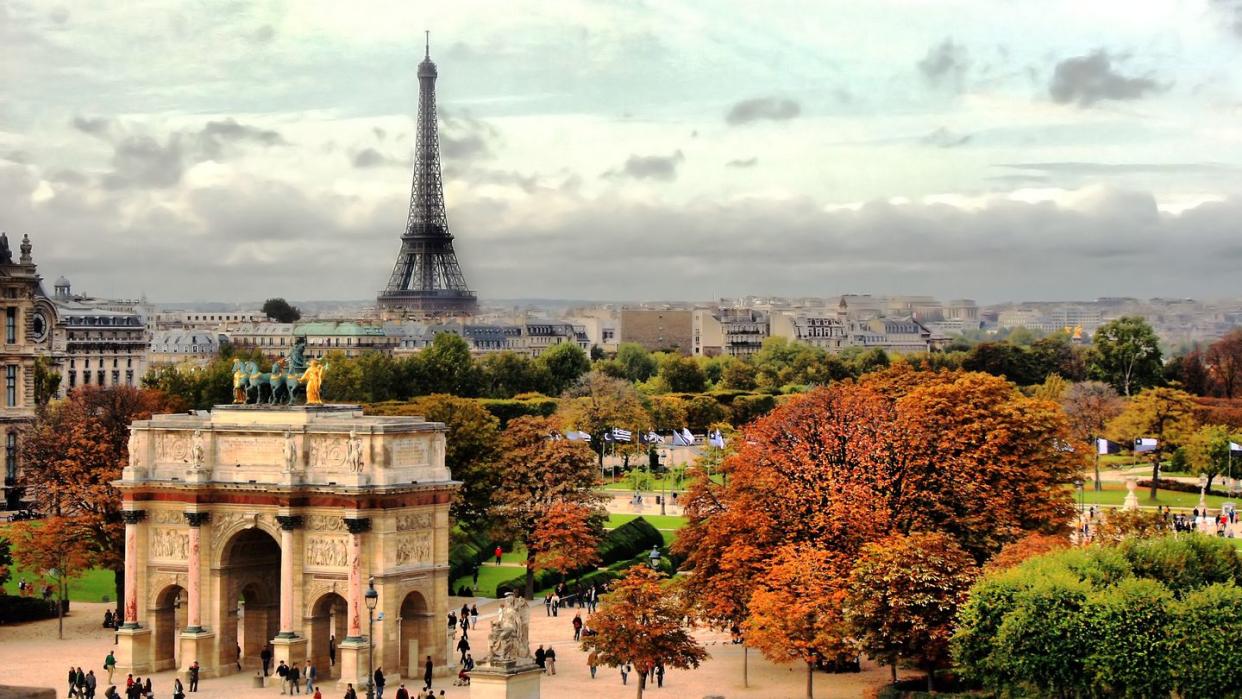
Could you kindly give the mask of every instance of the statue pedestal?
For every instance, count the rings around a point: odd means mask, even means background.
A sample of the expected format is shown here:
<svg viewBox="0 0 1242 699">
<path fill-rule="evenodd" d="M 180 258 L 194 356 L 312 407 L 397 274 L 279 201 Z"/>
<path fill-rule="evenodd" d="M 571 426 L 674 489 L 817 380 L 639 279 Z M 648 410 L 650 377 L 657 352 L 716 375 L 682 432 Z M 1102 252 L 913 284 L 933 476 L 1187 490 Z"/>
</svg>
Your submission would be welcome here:
<svg viewBox="0 0 1242 699">
<path fill-rule="evenodd" d="M 1123 510 L 1138 510 L 1140 506 L 1136 491 L 1137 485 L 1136 479 L 1127 477 L 1126 482 L 1127 493 L 1123 505 Z"/>
<path fill-rule="evenodd" d="M 306 663 L 307 655 L 306 651 L 307 639 L 301 636 L 287 637 L 277 636 L 270 641 L 273 647 L 273 666 L 278 665 L 281 659 L 291 666 L 297 664 L 301 670 Z"/>
<path fill-rule="evenodd" d="M 538 699 L 540 695 L 540 684 L 543 670 L 528 659 L 525 664 L 508 663 L 500 665 L 480 664 L 470 674 L 470 699 Z"/>
<path fill-rule="evenodd" d="M 130 674 L 148 674 L 154 670 L 150 661 L 152 637 L 151 630 L 145 627 L 129 628 L 123 627 L 116 632 L 117 638 L 116 669 L 121 675 Z"/>
</svg>

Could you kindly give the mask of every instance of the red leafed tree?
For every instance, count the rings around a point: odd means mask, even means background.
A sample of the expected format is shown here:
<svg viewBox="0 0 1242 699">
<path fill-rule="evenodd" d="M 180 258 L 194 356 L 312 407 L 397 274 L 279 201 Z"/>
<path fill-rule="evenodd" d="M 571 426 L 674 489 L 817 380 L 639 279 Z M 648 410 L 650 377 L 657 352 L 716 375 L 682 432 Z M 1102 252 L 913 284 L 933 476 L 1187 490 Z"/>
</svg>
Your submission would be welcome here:
<svg viewBox="0 0 1242 699">
<path fill-rule="evenodd" d="M 66 526 L 87 542 L 93 565 L 113 569 L 118 601 L 123 598 L 124 526 L 120 518 L 121 497 L 112 482 L 119 479 L 128 460 L 129 425 L 134 420 L 149 418 L 154 413 L 166 410 L 166 399 L 161 392 L 121 386 L 102 388 L 84 386 L 74 390 L 65 400 L 52 402 L 39 413 L 21 443 L 22 474 L 21 483 L 39 511 L 49 515 L 64 515 Z"/>
<path fill-rule="evenodd" d="M 556 570 L 563 574 L 597 564 L 599 560 L 600 527 L 593 521 L 594 509 L 582 504 L 562 501 L 552 504 L 536 524 L 531 541 L 531 547 L 535 553 L 535 563 L 538 568 Z"/>
<path fill-rule="evenodd" d="M 674 546 L 694 573 L 686 578 L 700 615 L 720 626 L 756 614 L 753 595 L 775 567 L 769 553 L 787 546 L 821 550 L 831 560 L 852 561 L 864 545 L 898 532 L 943 531 L 980 563 L 1029 531 L 1063 531 L 1073 512 L 1071 492 L 1063 486 L 1080 474 L 1085 461 L 1082 450 L 1065 448 L 1075 442 L 1057 404 L 1024 396 L 1005 380 L 984 374 L 960 372 L 918 372 L 896 367 L 854 383 L 841 382 L 794 398 L 750 425 L 734 442 L 738 449 L 722 464 L 725 484 L 711 483 L 700 473 L 686 499 L 687 524 Z M 836 576 L 848 575 L 848 565 L 833 571 Z"/>
<path fill-rule="evenodd" d="M 927 671 L 928 692 L 933 691 L 934 671 L 947 663 L 957 608 L 965 599 L 978 574 L 974 560 L 950 537 L 941 533 L 914 533 L 909 535 L 898 535 L 864 546 L 851 572 L 846 607 L 846 618 L 864 650 L 872 657 L 888 659 L 895 684 L 897 659 L 904 659 Z"/>
<path fill-rule="evenodd" d="M 14 539 L 16 560 L 25 568 L 55 578 L 58 589 L 58 601 L 66 598 L 68 580 L 79 575 L 91 566 L 95 557 L 91 550 L 93 543 L 87 537 L 90 528 L 82 523 L 58 515 L 44 519 L 15 525 Z M 58 609 L 59 636 L 63 638 L 63 619 Z"/>
<path fill-rule="evenodd" d="M 528 599 L 533 597 L 536 564 L 535 532 L 547 513 L 556 505 L 575 505 L 589 510 L 595 508 L 603 498 L 592 490 L 600 482 L 592 453 L 582 442 L 553 439 L 549 436 L 558 432 L 558 424 L 549 418 L 521 417 L 510 422 L 500 437 L 498 469 L 503 474 L 501 484 L 493 495 L 492 520 L 496 522 L 499 533 L 522 541 L 528 551 L 525 593 Z M 545 530 L 545 541 L 551 537 Z"/>
<path fill-rule="evenodd" d="M 857 650 L 843 616 L 842 607 L 846 595 L 842 573 L 848 564 L 842 557 L 814 548 L 785 546 L 776 553 L 775 562 L 765 575 L 749 601 L 750 614 L 743 627 L 748 644 L 757 647 L 769 658 L 778 662 L 800 661 L 807 666 L 806 697 L 813 698 L 813 671 L 817 662 L 838 660 L 855 654 Z"/>
<path fill-rule="evenodd" d="M 638 564 L 629 569 L 624 577 L 614 583 L 601 608 L 590 620 L 595 634 L 582 638 L 581 647 L 586 652 L 597 652 L 601 663 L 611 668 L 630 663 L 638 673 L 637 697 L 642 698 L 647 677 L 659 666 L 683 669 L 697 668 L 708 655 L 701 645 L 695 641 L 686 622 L 688 609 L 680 592 L 666 583 L 661 574 Z"/>
</svg>

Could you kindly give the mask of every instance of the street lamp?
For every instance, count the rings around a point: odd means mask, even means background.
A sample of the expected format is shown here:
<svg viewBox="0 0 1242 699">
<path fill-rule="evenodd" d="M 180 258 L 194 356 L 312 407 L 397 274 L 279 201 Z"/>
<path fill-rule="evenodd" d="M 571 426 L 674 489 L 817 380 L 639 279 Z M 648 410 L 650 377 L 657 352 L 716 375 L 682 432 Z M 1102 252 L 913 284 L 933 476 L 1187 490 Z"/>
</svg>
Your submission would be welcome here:
<svg viewBox="0 0 1242 699">
<path fill-rule="evenodd" d="M 1078 492 L 1079 500 L 1080 518 L 1084 513 L 1084 480 L 1080 478 L 1075 480 L 1074 483 Z"/>
<path fill-rule="evenodd" d="M 665 471 L 661 476 L 661 516 L 666 515 L 667 491 L 666 493 L 667 479 L 671 473 L 672 463 L 672 455 L 673 453 L 671 449 L 665 449 Z"/>
<path fill-rule="evenodd" d="M 374 645 L 373 629 L 374 625 L 374 614 L 378 601 L 378 594 L 374 586 L 374 577 L 370 577 L 368 589 L 364 596 L 366 606 L 368 610 L 369 625 L 368 636 L 368 658 L 367 695 L 368 699 L 375 699 L 373 655 Z"/>
<path fill-rule="evenodd" d="M 653 546 L 649 556 L 650 567 L 654 570 L 659 570 L 659 566 L 661 555 L 657 546 Z"/>
</svg>

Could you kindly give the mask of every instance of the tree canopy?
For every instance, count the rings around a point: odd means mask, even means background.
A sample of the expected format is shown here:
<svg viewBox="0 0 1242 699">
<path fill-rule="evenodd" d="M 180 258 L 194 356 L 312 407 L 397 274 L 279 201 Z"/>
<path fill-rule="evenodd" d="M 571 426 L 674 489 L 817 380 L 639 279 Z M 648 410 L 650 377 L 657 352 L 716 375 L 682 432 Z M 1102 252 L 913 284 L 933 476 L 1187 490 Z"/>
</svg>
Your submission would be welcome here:
<svg viewBox="0 0 1242 699">
<path fill-rule="evenodd" d="M 269 318 L 280 323 L 292 323 L 301 319 L 301 311 L 287 302 L 284 298 L 277 297 L 267 299 L 260 310 Z"/>
</svg>

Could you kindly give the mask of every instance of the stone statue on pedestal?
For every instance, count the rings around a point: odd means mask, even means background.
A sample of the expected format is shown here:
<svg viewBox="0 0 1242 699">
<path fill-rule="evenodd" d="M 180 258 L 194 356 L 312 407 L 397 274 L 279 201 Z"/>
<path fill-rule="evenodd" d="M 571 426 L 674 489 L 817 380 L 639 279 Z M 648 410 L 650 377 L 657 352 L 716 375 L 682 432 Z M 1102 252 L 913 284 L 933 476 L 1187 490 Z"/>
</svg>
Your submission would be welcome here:
<svg viewBox="0 0 1242 699">
<path fill-rule="evenodd" d="M 286 431 L 284 434 L 283 457 L 284 461 L 284 473 L 292 473 L 296 470 L 297 454 L 297 449 L 295 441 L 290 432 Z"/>
<path fill-rule="evenodd" d="M 361 473 L 363 469 L 363 448 L 361 440 L 358 438 L 356 430 L 351 429 L 347 445 L 346 462 L 351 473 Z"/>
<path fill-rule="evenodd" d="M 512 664 L 530 660 L 531 656 L 529 648 L 529 606 L 525 598 L 509 592 L 500 604 L 497 618 L 493 622 L 489 639 L 489 654 L 488 663 L 494 666 Z"/>
<path fill-rule="evenodd" d="M 1127 478 L 1126 483 L 1127 493 L 1123 505 L 1123 510 L 1139 510 L 1139 502 L 1136 491 L 1137 485 L 1137 481 L 1133 478 Z"/>
<path fill-rule="evenodd" d="M 204 439 L 201 430 L 196 430 L 193 431 L 191 447 L 191 470 L 198 473 L 204 469 L 205 455 Z"/>
</svg>

